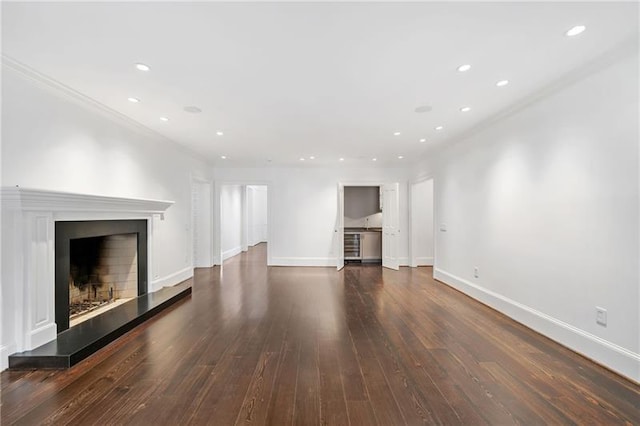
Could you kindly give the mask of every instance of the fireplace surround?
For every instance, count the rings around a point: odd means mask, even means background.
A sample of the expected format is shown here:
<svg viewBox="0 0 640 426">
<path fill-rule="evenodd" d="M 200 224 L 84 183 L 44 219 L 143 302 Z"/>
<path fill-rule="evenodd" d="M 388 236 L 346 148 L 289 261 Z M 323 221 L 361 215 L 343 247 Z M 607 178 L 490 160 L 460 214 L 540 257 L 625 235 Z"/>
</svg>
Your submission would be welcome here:
<svg viewBox="0 0 640 426">
<path fill-rule="evenodd" d="M 10 354 L 33 349 L 55 340 L 57 336 L 55 289 L 55 227 L 57 222 L 112 221 L 142 221 L 146 224 L 147 240 L 143 250 L 147 250 L 147 269 L 139 275 L 145 282 L 149 293 L 160 290 L 168 280 L 164 277 L 152 276 L 154 256 L 154 231 L 162 228 L 165 211 L 174 203 L 170 201 L 117 197 L 17 187 L 0 187 L 2 234 L 2 269 L 1 316 L 0 369 L 7 368 Z M 171 284 L 181 280 L 172 277 Z"/>
<path fill-rule="evenodd" d="M 72 275 L 73 249 L 75 243 L 79 255 L 86 254 L 92 254 L 88 257 L 99 257 L 100 243 L 98 237 L 108 237 L 130 235 L 134 236 L 136 243 L 136 269 L 137 288 L 134 296 L 140 296 L 147 293 L 147 220 L 98 220 L 96 221 L 56 221 L 55 226 L 55 319 L 58 333 L 69 328 L 70 318 L 70 275 Z M 85 285 L 85 287 L 93 284 L 94 288 L 87 290 L 97 292 L 96 285 L 103 278 L 98 276 L 93 283 Z M 94 250 L 98 251 L 95 253 L 86 253 Z M 83 247 L 78 245 L 84 241 Z"/>
</svg>

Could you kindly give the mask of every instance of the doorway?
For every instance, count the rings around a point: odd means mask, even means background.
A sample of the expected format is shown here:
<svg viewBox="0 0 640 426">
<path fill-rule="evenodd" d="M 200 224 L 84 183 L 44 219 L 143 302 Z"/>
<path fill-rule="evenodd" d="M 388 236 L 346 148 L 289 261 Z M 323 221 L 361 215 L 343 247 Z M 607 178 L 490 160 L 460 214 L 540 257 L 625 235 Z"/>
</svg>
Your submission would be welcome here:
<svg viewBox="0 0 640 426">
<path fill-rule="evenodd" d="M 383 267 L 398 270 L 399 266 L 398 246 L 399 242 L 398 228 L 399 214 L 399 183 L 374 184 L 370 183 L 338 183 L 338 214 L 336 222 L 335 237 L 337 265 L 338 271 L 344 267 L 345 261 L 363 259 L 374 260 L 379 256 Z M 371 204 L 370 208 L 345 202 L 345 197 L 350 197 L 350 193 L 354 194 L 359 193 L 354 197 L 365 204 Z M 381 234 L 372 234 L 367 237 L 372 227 Z M 363 244 L 362 237 L 363 233 L 365 239 L 367 243 Z M 363 249 L 369 250 L 369 253 L 362 253 Z M 378 197 L 371 196 L 374 192 Z M 381 253 L 377 255 L 378 247 Z"/>
<path fill-rule="evenodd" d="M 411 247 L 410 264 L 411 267 L 427 266 L 433 266 L 435 258 L 434 229 L 434 179 L 428 178 L 411 184 L 411 220 L 410 249 Z"/>
<path fill-rule="evenodd" d="M 269 200 L 269 185 L 265 183 L 230 183 L 222 182 L 216 184 L 214 214 L 214 232 L 216 236 L 214 244 L 214 264 L 221 265 L 227 260 L 260 244 L 265 244 L 267 253 L 267 263 L 270 264 L 269 237 L 269 219 L 270 215 Z"/>
</svg>

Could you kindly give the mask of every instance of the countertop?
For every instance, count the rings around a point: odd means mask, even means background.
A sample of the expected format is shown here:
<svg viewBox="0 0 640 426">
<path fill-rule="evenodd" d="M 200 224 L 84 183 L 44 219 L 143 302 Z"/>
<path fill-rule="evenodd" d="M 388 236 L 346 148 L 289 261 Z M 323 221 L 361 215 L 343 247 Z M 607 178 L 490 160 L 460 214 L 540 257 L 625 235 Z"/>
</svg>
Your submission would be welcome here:
<svg viewBox="0 0 640 426">
<path fill-rule="evenodd" d="M 368 228 L 362 227 L 345 227 L 343 232 L 350 232 L 354 233 L 365 232 L 382 232 L 382 228 L 378 228 L 372 227 Z"/>
</svg>

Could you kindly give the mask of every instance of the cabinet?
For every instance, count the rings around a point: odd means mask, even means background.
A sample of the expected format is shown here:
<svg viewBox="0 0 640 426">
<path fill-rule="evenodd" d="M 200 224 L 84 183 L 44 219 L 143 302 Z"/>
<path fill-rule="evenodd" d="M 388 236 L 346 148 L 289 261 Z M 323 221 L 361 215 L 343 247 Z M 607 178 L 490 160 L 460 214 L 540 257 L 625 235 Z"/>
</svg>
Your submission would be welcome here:
<svg viewBox="0 0 640 426">
<path fill-rule="evenodd" d="M 362 232 L 360 237 L 361 253 L 361 260 L 382 260 L 382 232 Z"/>
</svg>

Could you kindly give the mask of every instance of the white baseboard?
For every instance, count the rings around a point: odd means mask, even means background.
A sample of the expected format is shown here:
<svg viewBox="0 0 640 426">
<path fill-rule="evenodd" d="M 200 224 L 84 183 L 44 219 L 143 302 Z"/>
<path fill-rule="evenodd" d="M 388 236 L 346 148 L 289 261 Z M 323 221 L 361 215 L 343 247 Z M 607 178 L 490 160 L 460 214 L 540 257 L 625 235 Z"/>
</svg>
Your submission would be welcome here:
<svg viewBox="0 0 640 426">
<path fill-rule="evenodd" d="M 433 266 L 434 262 L 434 258 L 432 257 L 416 257 L 416 266 Z"/>
<path fill-rule="evenodd" d="M 192 277 L 193 275 L 193 269 L 190 265 L 188 267 L 166 276 L 152 281 L 150 291 L 154 292 L 163 288 L 164 287 L 169 287 L 175 285 Z"/>
<path fill-rule="evenodd" d="M 398 261 L 399 266 L 403 267 L 407 267 L 410 266 L 409 258 L 407 257 L 400 257 L 399 256 Z"/>
<path fill-rule="evenodd" d="M 300 266 L 323 267 L 336 267 L 336 259 L 331 257 L 326 258 L 316 257 L 273 257 L 269 266 Z"/>
<path fill-rule="evenodd" d="M 478 285 L 437 268 L 434 268 L 434 278 L 456 289 L 493 308 L 528 327 L 591 359 L 636 382 L 640 382 L 640 354 L 636 353 L 555 318 Z"/>
<path fill-rule="evenodd" d="M 15 341 L 10 343 L 2 346 L 0 346 L 0 372 L 8 368 L 8 359 L 9 355 L 16 353 L 16 345 Z"/>
<path fill-rule="evenodd" d="M 222 252 L 223 261 L 228 259 L 242 252 L 242 247 L 239 246 Z"/>
</svg>

